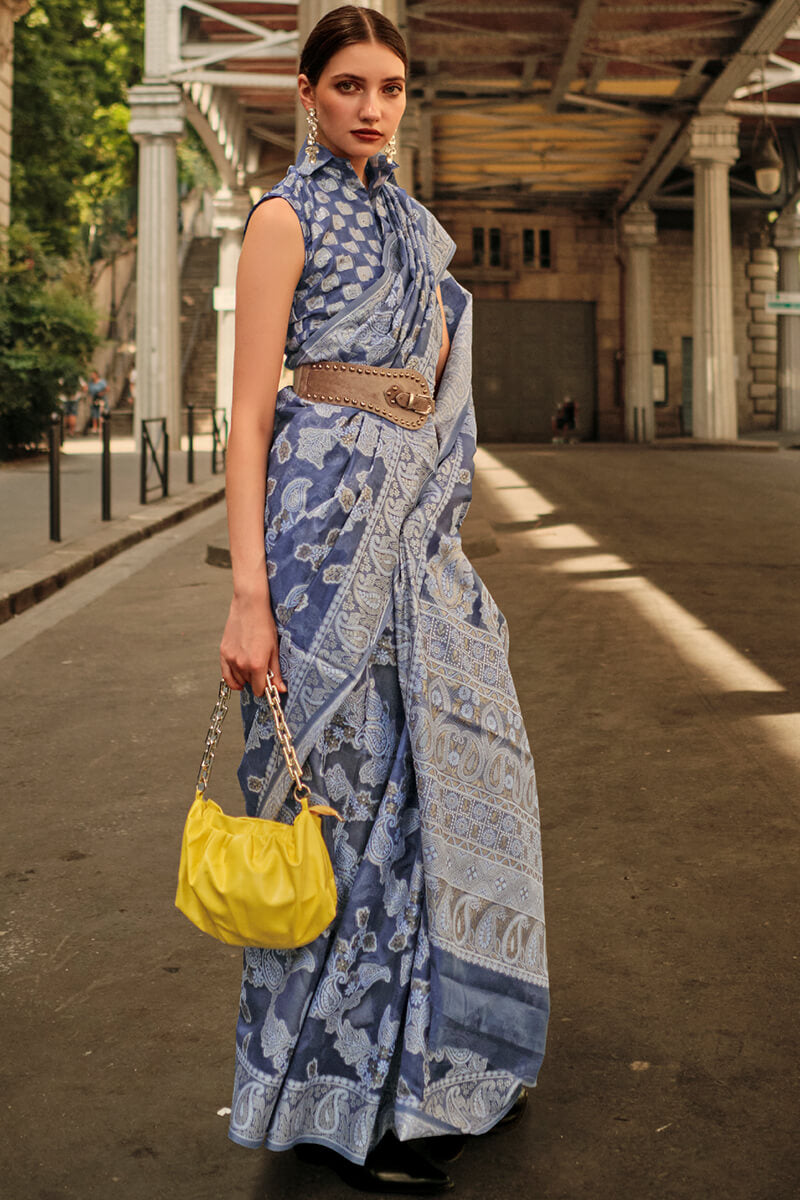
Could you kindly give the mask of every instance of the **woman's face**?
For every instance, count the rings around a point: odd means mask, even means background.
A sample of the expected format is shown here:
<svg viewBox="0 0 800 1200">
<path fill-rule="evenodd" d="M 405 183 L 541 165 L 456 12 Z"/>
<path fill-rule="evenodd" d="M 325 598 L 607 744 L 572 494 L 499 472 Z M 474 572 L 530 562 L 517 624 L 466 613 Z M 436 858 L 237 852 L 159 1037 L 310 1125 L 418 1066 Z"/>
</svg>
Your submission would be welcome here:
<svg viewBox="0 0 800 1200">
<path fill-rule="evenodd" d="M 369 41 L 347 45 L 330 58 L 315 87 L 311 85 L 305 75 L 299 76 L 299 89 L 304 108 L 316 108 L 318 125 L 317 141 L 328 148 L 335 156 L 349 158 L 361 176 L 367 158 L 381 151 L 397 129 L 406 106 L 405 71 L 402 60 L 386 46 Z"/>
</svg>

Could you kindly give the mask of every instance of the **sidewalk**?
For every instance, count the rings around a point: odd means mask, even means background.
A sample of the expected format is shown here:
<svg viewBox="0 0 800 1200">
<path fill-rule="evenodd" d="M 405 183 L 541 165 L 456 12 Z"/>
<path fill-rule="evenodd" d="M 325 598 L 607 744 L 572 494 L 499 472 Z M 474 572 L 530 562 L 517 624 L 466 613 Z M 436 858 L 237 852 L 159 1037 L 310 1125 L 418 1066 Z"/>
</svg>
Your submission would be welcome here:
<svg viewBox="0 0 800 1200">
<path fill-rule="evenodd" d="M 538 765 L 553 1015 L 541 1079 L 518 1129 L 470 1144 L 452 1168 L 456 1200 L 581 1200 L 795 1200 L 800 1169 L 795 1109 L 798 1052 L 797 847 L 800 762 L 800 454 L 655 454 L 637 447 L 543 446 L 481 449 L 472 515 L 492 536 L 476 567 L 509 622 L 512 669 Z M 0 725 L 3 729 L 4 832 L 0 844 L 0 1016 L 5 1038 L 0 1077 L 4 1106 L 0 1177 L 12 1200 L 259 1200 L 273 1196 L 350 1200 L 356 1195 L 330 1175 L 284 1154 L 246 1151 L 227 1142 L 241 956 L 201 935 L 173 907 L 180 836 L 218 683 L 217 649 L 230 598 L 231 572 L 206 563 L 207 546 L 224 539 L 224 511 L 216 507 L 151 537 L 0 627 Z M 236 775 L 242 733 L 234 704 L 217 753 L 210 794 L 229 812 L 242 811 Z"/>
<path fill-rule="evenodd" d="M 61 543 L 49 540 L 49 466 L 47 456 L 0 465 L 0 623 L 21 612 L 121 550 L 224 497 L 224 473 L 211 474 L 211 436 L 195 436 L 194 466 L 195 485 L 187 484 L 187 456 L 186 449 L 170 451 L 169 496 L 165 499 L 154 489 L 145 507 L 139 504 L 140 460 L 131 437 L 111 438 L 111 522 L 101 520 L 101 473 L 102 449 L 98 436 L 65 439 L 60 460 L 61 498 Z M 155 488 L 158 478 L 151 468 L 148 486 Z"/>
</svg>

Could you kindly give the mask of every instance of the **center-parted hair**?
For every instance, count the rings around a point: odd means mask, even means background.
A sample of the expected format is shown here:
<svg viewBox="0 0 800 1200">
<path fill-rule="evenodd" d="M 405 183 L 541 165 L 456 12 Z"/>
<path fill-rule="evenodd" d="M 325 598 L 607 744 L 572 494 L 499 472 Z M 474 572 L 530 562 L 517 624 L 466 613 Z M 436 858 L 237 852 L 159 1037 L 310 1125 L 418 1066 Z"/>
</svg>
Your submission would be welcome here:
<svg viewBox="0 0 800 1200">
<path fill-rule="evenodd" d="M 299 73 L 306 75 L 312 86 L 316 85 L 326 65 L 335 54 L 346 46 L 367 41 L 384 45 L 402 60 L 407 76 L 408 70 L 408 54 L 404 39 L 392 21 L 381 13 L 371 9 L 350 5 L 345 5 L 333 10 L 320 19 L 307 38 L 300 57 Z"/>
</svg>

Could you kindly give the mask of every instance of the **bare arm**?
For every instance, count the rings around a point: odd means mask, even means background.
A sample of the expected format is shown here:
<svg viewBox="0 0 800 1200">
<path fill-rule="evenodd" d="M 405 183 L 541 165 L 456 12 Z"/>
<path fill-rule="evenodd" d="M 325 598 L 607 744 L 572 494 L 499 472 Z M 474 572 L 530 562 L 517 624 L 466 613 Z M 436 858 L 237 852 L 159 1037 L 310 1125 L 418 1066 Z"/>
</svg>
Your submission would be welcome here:
<svg viewBox="0 0 800 1200">
<path fill-rule="evenodd" d="M 233 575 L 233 596 L 220 650 L 221 676 L 237 691 L 248 681 L 256 695 L 264 694 L 267 668 L 273 670 L 279 690 L 287 690 L 279 672 L 277 635 L 270 604 L 264 542 L 264 513 L 268 456 L 273 435 L 275 406 L 292 299 L 304 265 L 304 242 L 298 219 L 288 202 L 278 197 L 265 202 L 252 215 L 241 254 L 237 274 L 233 402 L 226 472 L 226 494 Z"/>
<path fill-rule="evenodd" d="M 436 369 L 435 380 L 437 387 L 444 370 L 449 353 L 450 347 L 450 341 L 444 311 L 440 287 L 437 286 L 436 292 L 441 314 L 443 334 L 441 346 Z"/>
</svg>

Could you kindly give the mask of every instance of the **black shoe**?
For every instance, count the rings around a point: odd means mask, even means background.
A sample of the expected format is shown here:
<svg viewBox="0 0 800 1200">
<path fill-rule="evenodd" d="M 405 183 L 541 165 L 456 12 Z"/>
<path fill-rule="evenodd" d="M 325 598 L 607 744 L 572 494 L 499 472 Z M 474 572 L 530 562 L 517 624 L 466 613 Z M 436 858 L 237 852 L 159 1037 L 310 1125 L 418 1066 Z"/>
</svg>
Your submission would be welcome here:
<svg viewBox="0 0 800 1200">
<path fill-rule="evenodd" d="M 453 1189 L 452 1179 L 408 1145 L 400 1142 L 390 1131 L 368 1155 L 364 1165 L 354 1164 L 336 1152 L 316 1144 L 300 1143 L 295 1146 L 296 1154 L 302 1161 L 331 1167 L 350 1187 L 363 1191 L 389 1194 L 432 1195 Z"/>
<path fill-rule="evenodd" d="M 457 1160 L 463 1152 L 467 1140 L 466 1135 L 460 1134 L 438 1135 L 421 1140 L 419 1144 L 426 1154 L 439 1163 L 451 1163 Z"/>
</svg>

